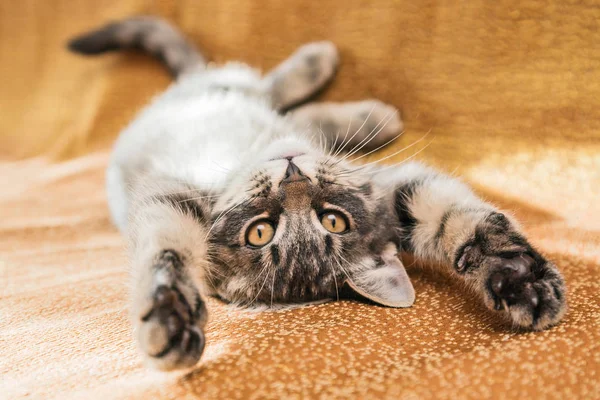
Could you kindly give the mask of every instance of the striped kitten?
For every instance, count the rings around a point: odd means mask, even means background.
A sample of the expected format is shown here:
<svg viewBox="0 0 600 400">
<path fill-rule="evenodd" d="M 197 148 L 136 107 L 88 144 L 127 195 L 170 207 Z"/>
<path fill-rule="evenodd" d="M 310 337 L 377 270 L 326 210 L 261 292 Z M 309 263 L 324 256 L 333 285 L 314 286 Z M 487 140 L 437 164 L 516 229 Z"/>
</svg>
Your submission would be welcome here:
<svg viewBox="0 0 600 400">
<path fill-rule="evenodd" d="M 149 364 L 164 370 L 193 366 L 200 358 L 205 344 L 203 329 L 208 318 L 204 298 L 211 295 L 242 306 L 294 304 L 338 298 L 343 285 L 375 302 L 392 307 L 408 307 L 416 300 L 413 288 L 397 253 L 403 251 L 449 272 L 472 288 L 490 310 L 500 313 L 515 326 L 541 331 L 557 323 L 566 311 L 565 284 L 557 268 L 530 245 L 512 218 L 479 199 L 465 184 L 417 163 L 389 166 L 353 164 L 343 152 L 374 151 L 397 137 L 403 126 L 394 108 L 374 100 L 349 103 L 322 103 L 297 106 L 326 85 L 333 76 L 339 59 L 335 46 L 329 42 L 312 43 L 299 48 L 292 56 L 264 76 L 243 63 L 211 66 L 178 31 L 164 21 L 144 16 L 113 23 L 70 41 L 71 51 L 92 55 L 125 48 L 141 49 L 160 59 L 178 80 L 153 102 L 122 132 L 115 146 L 106 177 L 112 219 L 129 241 L 131 252 L 133 322 L 139 346 Z"/>
</svg>

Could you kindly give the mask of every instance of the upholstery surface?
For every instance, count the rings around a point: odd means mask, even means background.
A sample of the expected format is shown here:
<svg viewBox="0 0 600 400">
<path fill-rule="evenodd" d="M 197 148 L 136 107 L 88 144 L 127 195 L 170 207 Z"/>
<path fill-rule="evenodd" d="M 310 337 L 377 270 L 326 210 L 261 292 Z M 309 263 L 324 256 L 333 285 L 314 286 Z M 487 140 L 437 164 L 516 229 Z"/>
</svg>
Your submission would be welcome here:
<svg viewBox="0 0 600 400">
<path fill-rule="evenodd" d="M 382 0 L 259 1 L 0 0 L 0 280 L 0 398 L 252 398 L 518 398 L 600 398 L 600 30 L 600 8 L 595 1 L 489 0 L 386 1 Z M 280 312 L 251 313 L 235 310 L 211 299 L 206 354 L 194 370 L 168 374 L 152 371 L 141 365 L 131 337 L 128 316 L 124 242 L 109 222 L 104 192 L 104 172 L 111 144 L 118 132 L 152 96 L 166 87 L 171 80 L 159 64 L 139 54 L 113 55 L 91 60 L 76 57 L 63 51 L 66 38 L 104 22 L 136 14 L 158 14 L 173 21 L 217 62 L 236 58 L 268 70 L 305 41 L 329 39 L 341 48 L 342 65 L 336 80 L 322 98 L 333 100 L 356 100 L 373 96 L 400 107 L 407 130 L 400 140 L 369 159 L 391 154 L 431 133 L 413 147 L 384 161 L 389 164 L 413 157 L 465 178 L 484 197 L 516 214 L 535 246 L 555 261 L 566 277 L 570 310 L 562 324 L 542 333 L 514 333 L 446 277 L 412 265 L 408 269 L 418 295 L 415 305 L 408 309 L 392 309 L 345 301 Z"/>
</svg>

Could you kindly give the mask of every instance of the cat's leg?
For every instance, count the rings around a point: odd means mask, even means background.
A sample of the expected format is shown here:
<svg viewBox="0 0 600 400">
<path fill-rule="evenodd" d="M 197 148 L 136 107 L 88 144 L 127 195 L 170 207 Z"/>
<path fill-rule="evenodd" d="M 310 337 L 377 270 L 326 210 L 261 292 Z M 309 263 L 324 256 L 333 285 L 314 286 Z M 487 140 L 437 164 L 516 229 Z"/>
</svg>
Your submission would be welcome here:
<svg viewBox="0 0 600 400">
<path fill-rule="evenodd" d="M 299 48 L 288 58 L 276 67 L 265 76 L 264 82 L 271 95 L 273 107 L 277 110 L 287 110 L 311 97 L 324 87 L 334 77 L 339 60 L 338 52 L 334 44 L 329 41 L 309 43 Z"/>
<path fill-rule="evenodd" d="M 71 51 L 84 55 L 96 55 L 123 49 L 141 50 L 159 59 L 169 70 L 173 76 L 177 77 L 204 70 L 206 63 L 206 59 L 195 47 L 191 42 L 187 40 L 179 30 L 166 21 L 159 18 L 148 16 L 137 16 L 110 23 L 99 28 L 74 38 L 69 42 L 68 46 Z"/>
<path fill-rule="evenodd" d="M 310 127 L 313 134 L 324 134 L 328 147 L 336 149 L 340 148 L 350 151 L 357 151 L 362 150 L 367 151 L 381 147 L 397 138 L 403 130 L 403 124 L 398 110 L 394 107 L 377 100 L 364 100 L 364 101 L 336 103 L 332 102 L 312 103 L 302 106 L 290 112 L 291 118 L 302 128 Z"/>
<path fill-rule="evenodd" d="M 166 370 L 193 366 L 200 359 L 205 343 L 203 329 L 207 319 L 207 310 L 203 300 L 205 276 L 207 222 L 210 214 L 208 206 L 193 197 L 198 195 L 189 191 L 182 193 L 146 196 L 132 207 L 127 234 L 130 243 L 131 259 L 131 287 L 132 315 L 135 337 L 146 362 L 159 369 Z"/>
<path fill-rule="evenodd" d="M 566 289 L 564 281 L 556 266 L 531 246 L 513 218 L 480 199 L 465 185 L 459 181 L 416 163 L 411 163 L 391 170 L 383 170 L 376 178 L 395 187 L 394 204 L 403 233 L 403 249 L 414 254 L 418 260 L 427 261 L 446 269 L 466 283 L 481 297 L 488 308 L 505 314 L 512 321 L 513 325 L 536 330 L 544 329 L 557 323 L 566 312 Z"/>
</svg>

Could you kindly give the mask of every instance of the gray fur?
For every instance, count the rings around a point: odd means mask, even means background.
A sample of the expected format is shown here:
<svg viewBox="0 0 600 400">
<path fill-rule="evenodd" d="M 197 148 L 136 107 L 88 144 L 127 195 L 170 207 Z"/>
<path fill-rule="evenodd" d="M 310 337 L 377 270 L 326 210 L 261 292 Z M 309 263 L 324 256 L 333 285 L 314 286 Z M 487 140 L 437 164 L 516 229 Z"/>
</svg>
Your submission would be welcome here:
<svg viewBox="0 0 600 400">
<path fill-rule="evenodd" d="M 301 47 L 290 57 L 278 66 L 266 76 L 265 81 L 272 95 L 272 107 L 278 110 L 286 110 L 308 99 L 325 86 L 335 75 L 339 60 L 337 49 L 331 42 L 315 42 Z"/>
<path fill-rule="evenodd" d="M 413 253 L 417 260 L 432 263 L 468 285 L 491 311 L 497 312 L 517 327 L 538 330 L 557 324 L 566 312 L 565 283 L 557 268 L 530 245 L 513 219 L 477 197 L 464 183 L 415 162 L 396 166 L 356 165 L 340 152 L 345 149 L 351 155 L 362 150 L 373 151 L 398 138 L 403 126 L 396 109 L 378 101 L 310 104 L 290 110 L 285 118 L 278 114 L 315 94 L 333 77 L 338 55 L 332 43 L 322 42 L 305 45 L 266 76 L 242 64 L 228 64 L 219 68 L 199 68 L 204 63 L 175 29 L 156 19 L 136 19 L 110 25 L 72 42 L 76 51 L 95 54 L 112 49 L 137 46 L 161 56 L 176 75 L 186 75 L 151 104 L 121 135 L 112 156 L 108 174 L 109 205 L 115 222 L 129 240 L 132 268 L 132 317 L 137 340 L 147 363 L 162 370 L 192 366 L 202 354 L 207 311 L 202 297 L 212 295 L 241 306 L 279 306 L 340 298 L 344 285 L 379 304 L 405 308 L 415 301 L 415 293 L 397 252 Z M 258 221 L 272 225 L 274 236 L 260 248 L 248 242 L 248 228 Z M 335 212 L 347 226 L 343 231 L 328 230 L 320 217 L 326 212 Z"/>
<path fill-rule="evenodd" d="M 248 194 L 252 200 L 235 208 L 215 225 L 211 239 L 212 256 L 211 260 L 217 270 L 212 279 L 219 296 L 235 303 L 249 305 L 256 303 L 270 304 L 297 303 L 338 297 L 343 282 L 356 271 L 361 269 L 360 262 L 365 259 L 377 258 L 388 243 L 397 241 L 397 237 L 391 204 L 380 201 L 381 192 L 365 192 L 361 187 L 366 183 L 364 179 L 348 180 L 336 179 L 337 175 L 349 173 L 344 167 L 325 160 L 319 163 L 314 179 L 285 184 L 266 173 L 261 174 L 248 183 Z M 276 243 L 277 256 L 274 260 L 271 245 L 258 250 L 246 247 L 240 234 L 250 217 L 266 213 L 275 224 L 282 226 L 283 233 Z M 356 227 L 343 235 L 330 234 L 319 228 L 318 215 L 333 206 L 345 212 L 351 226 Z"/>
<path fill-rule="evenodd" d="M 108 24 L 94 31 L 75 38 L 69 42 L 69 49 L 76 52 L 87 55 L 92 55 L 124 49 L 138 49 L 152 55 L 162 61 L 167 67 L 173 76 L 176 77 L 205 67 L 207 61 L 181 33 L 163 20 L 157 18 L 142 16 Z"/>
</svg>

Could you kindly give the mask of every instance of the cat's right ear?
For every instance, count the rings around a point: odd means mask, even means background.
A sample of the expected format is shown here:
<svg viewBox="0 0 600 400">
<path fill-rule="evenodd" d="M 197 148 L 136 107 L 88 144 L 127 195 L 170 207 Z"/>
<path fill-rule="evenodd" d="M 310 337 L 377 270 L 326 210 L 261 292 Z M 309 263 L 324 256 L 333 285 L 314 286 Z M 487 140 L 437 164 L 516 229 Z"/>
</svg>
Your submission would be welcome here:
<svg viewBox="0 0 600 400">
<path fill-rule="evenodd" d="M 411 307 L 415 300 L 415 294 L 414 289 L 403 265 L 397 255 L 397 249 L 395 245 L 390 242 L 380 256 L 380 262 L 373 268 L 366 269 L 357 271 L 351 274 L 346 282 L 353 290 L 362 296 L 379 304 L 391 307 Z"/>
</svg>

